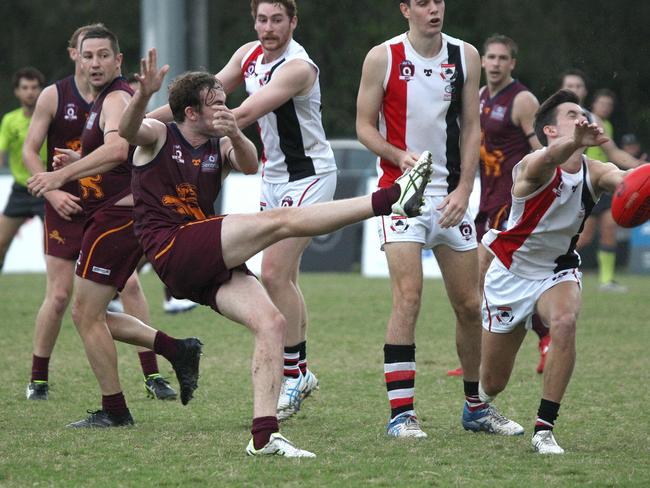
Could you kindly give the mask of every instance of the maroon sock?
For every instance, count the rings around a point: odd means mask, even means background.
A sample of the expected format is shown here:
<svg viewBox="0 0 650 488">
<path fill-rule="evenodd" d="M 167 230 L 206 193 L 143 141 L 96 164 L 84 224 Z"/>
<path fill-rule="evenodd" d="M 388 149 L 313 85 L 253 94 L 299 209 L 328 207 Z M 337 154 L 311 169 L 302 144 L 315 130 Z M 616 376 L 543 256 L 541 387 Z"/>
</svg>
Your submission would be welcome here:
<svg viewBox="0 0 650 488">
<path fill-rule="evenodd" d="M 392 211 L 391 207 L 399 198 L 401 191 L 399 185 L 395 184 L 386 188 L 382 188 L 372 193 L 371 198 L 374 215 L 390 215 Z"/>
<path fill-rule="evenodd" d="M 138 354 L 140 362 L 144 376 L 146 377 L 150 375 L 159 373 L 156 355 L 153 351 L 146 351 L 140 352 Z"/>
<path fill-rule="evenodd" d="M 31 381 L 48 381 L 49 362 L 50 358 L 45 358 L 33 355 L 32 362 L 32 366 Z"/>
<path fill-rule="evenodd" d="M 120 417 L 125 416 L 128 412 L 128 408 L 123 394 L 124 393 L 120 392 L 115 394 L 109 395 L 102 395 L 102 409 L 108 413 L 115 416 Z"/>
<path fill-rule="evenodd" d="M 535 313 L 532 316 L 532 328 L 537 335 L 541 339 L 549 334 L 549 330 L 544 324 L 541 319 L 539 315 Z"/>
<path fill-rule="evenodd" d="M 157 354 L 161 355 L 171 362 L 176 359 L 178 352 L 178 339 L 173 338 L 167 335 L 163 331 L 158 331 L 155 336 L 154 343 L 153 351 Z"/>
<path fill-rule="evenodd" d="M 269 442 L 271 434 L 279 431 L 279 429 L 277 417 L 273 416 L 269 416 L 265 417 L 258 417 L 253 419 L 251 431 L 253 438 L 253 443 L 256 450 L 264 447 Z"/>
<path fill-rule="evenodd" d="M 166 285 L 164 288 L 164 292 L 165 300 L 168 301 L 172 298 L 172 295 L 170 290 Z"/>
</svg>

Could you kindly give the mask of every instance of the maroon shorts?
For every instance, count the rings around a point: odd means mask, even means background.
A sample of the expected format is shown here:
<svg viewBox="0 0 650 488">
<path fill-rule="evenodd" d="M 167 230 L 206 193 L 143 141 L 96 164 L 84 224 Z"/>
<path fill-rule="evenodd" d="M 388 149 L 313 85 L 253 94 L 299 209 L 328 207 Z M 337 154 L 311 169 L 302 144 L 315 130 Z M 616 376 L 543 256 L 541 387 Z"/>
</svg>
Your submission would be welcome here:
<svg viewBox="0 0 650 488">
<path fill-rule="evenodd" d="M 511 203 L 507 203 L 503 205 L 487 211 L 479 211 L 475 219 L 475 225 L 477 236 L 477 241 L 480 243 L 483 236 L 489 229 L 501 230 L 505 230 L 508 220 L 511 207 Z"/>
<path fill-rule="evenodd" d="M 136 268 L 143 253 L 133 229 L 133 207 L 115 206 L 109 206 L 96 211 L 87 219 L 84 229 L 81 250 L 76 267 L 76 275 L 97 283 L 116 287 L 119 291 L 123 288 L 127 280 Z"/>
<path fill-rule="evenodd" d="M 44 235 L 44 250 L 45 254 L 51 256 L 73 261 L 77 260 L 81 247 L 84 223 L 85 219 L 81 214 L 74 216 L 72 221 L 68 221 L 62 218 L 46 200 L 45 204 Z"/>
<path fill-rule="evenodd" d="M 148 255 L 149 260 L 162 280 L 175 298 L 187 298 L 197 303 L 209 306 L 219 313 L 216 301 L 216 294 L 221 285 L 230 280 L 232 273 L 236 270 L 253 275 L 244 264 L 230 270 L 224 265 L 221 243 L 221 228 L 224 215 L 195 222 L 181 226 L 166 246 L 161 249 L 157 254 Z"/>
</svg>

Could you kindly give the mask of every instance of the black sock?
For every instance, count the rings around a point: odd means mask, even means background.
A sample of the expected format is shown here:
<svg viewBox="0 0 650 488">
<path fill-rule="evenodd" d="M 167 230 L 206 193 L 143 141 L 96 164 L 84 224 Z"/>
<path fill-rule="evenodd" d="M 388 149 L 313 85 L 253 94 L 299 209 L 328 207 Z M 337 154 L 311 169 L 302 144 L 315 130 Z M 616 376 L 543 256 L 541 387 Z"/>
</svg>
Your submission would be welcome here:
<svg viewBox="0 0 650 488">
<path fill-rule="evenodd" d="M 560 408 L 560 404 L 552 401 L 548 400 L 542 398 L 539 407 L 534 429 L 535 433 L 542 430 L 552 430 Z"/>
</svg>

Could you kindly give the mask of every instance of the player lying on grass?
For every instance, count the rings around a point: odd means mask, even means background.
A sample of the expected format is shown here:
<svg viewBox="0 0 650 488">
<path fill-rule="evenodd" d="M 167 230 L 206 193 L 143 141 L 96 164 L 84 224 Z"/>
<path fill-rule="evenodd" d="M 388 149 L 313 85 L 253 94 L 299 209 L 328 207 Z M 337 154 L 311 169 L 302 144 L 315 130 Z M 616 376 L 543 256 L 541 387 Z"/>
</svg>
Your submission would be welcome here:
<svg viewBox="0 0 650 488">
<path fill-rule="evenodd" d="M 597 125 L 589 123 L 576 95 L 568 90 L 560 90 L 545 101 L 535 116 L 535 133 L 545 147 L 524 157 L 513 169 L 512 208 L 506 231 L 489 230 L 481 242 L 495 257 L 487 272 L 484 288 L 483 323 L 480 393 L 481 404 L 467 406 L 465 414 L 470 419 L 473 410 L 493 401 L 496 395 L 505 389 L 511 374 L 517 352 L 527 331 L 531 326 L 532 314 L 537 313 L 550 330 L 551 344 L 544 371 L 542 395 L 532 438 L 533 450 L 543 454 L 560 454 L 564 452 L 553 437 L 553 427 L 574 367 L 576 354 L 576 324 L 581 304 L 581 287 L 580 258 L 575 248 L 586 219 L 602 192 L 613 192 L 627 174 L 610 163 L 604 164 L 582 155 L 585 147 L 601 145 L 608 140 Z M 525 430 L 518 424 L 503 417 L 501 428 L 496 432 L 490 429 L 480 429 L 506 435 L 521 435 Z"/>
<path fill-rule="evenodd" d="M 283 373 L 283 345 L 287 321 L 273 303 L 262 285 L 246 268 L 245 262 L 263 249 L 285 238 L 312 236 L 332 232 L 344 226 L 381 214 L 419 215 L 423 192 L 431 174 L 431 153 L 425 152 L 413 169 L 392 186 L 367 196 L 295 208 L 278 208 L 255 214 L 214 216 L 213 204 L 228 173 L 233 169 L 249 174 L 257 172 L 258 162 L 256 149 L 237 127 L 234 115 L 225 105 L 226 94 L 214 76 L 203 72 L 190 72 L 180 76 L 169 86 L 169 101 L 175 121 L 167 124 L 153 119 L 144 119 L 146 106 L 153 94 L 159 90 L 168 67 L 157 70 L 156 51 L 151 49 L 147 60 L 141 60 L 140 86 L 127 108 L 119 127 L 119 134 L 137 147 L 133 157 L 133 180 L 135 231 L 150 262 L 174 295 L 206 305 L 228 318 L 247 327 L 253 333 L 255 344 L 252 361 L 252 379 L 254 392 L 252 438 L 246 450 L 249 455 L 277 454 L 292 457 L 314 457 L 311 452 L 297 448 L 279 434 L 276 410 Z"/>
</svg>

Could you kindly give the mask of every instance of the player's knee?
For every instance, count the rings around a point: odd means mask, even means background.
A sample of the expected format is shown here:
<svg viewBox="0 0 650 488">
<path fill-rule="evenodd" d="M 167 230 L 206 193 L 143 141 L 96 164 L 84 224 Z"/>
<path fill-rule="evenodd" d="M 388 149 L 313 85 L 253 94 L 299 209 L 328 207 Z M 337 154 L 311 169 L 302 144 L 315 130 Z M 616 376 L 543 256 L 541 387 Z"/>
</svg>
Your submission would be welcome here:
<svg viewBox="0 0 650 488">
<path fill-rule="evenodd" d="M 482 367 L 481 374 L 480 386 L 485 397 L 492 399 L 504 390 L 507 384 L 507 379 L 500 375 L 496 374 L 492 371 L 485 371 Z"/>
<path fill-rule="evenodd" d="M 284 337 L 286 332 L 287 323 L 285 317 L 279 310 L 275 310 L 275 312 L 263 315 L 257 323 L 253 324 L 253 329 L 258 336 L 262 335 L 267 337 L 274 341 L 284 341 Z"/>
<path fill-rule="evenodd" d="M 63 289 L 57 289 L 51 293 L 52 294 L 48 298 L 53 311 L 57 316 L 61 316 L 64 314 L 69 302 L 70 298 L 70 290 L 65 288 Z"/>
<path fill-rule="evenodd" d="M 575 313 L 567 312 L 558 314 L 552 317 L 550 322 L 551 340 L 554 345 L 553 347 L 563 347 L 575 345 L 577 317 Z"/>
<path fill-rule="evenodd" d="M 475 326 L 476 323 L 480 323 L 481 317 L 481 306 L 478 291 L 475 293 L 468 293 L 461 299 L 456 301 L 452 305 L 459 324 L 462 326 L 467 325 Z"/>
<path fill-rule="evenodd" d="M 268 290 L 286 289 L 288 287 L 291 280 L 291 275 L 287 272 L 287 268 L 284 266 L 275 265 L 274 263 L 267 263 L 265 262 L 261 270 L 261 280 L 265 288 Z"/>
<path fill-rule="evenodd" d="M 131 276 L 127 281 L 122 289 L 121 293 L 133 297 L 137 297 L 143 293 L 140 284 L 139 279 L 135 276 Z"/>
<path fill-rule="evenodd" d="M 395 286 L 393 290 L 393 308 L 402 313 L 411 314 L 417 314 L 419 310 L 421 302 L 422 288 L 421 284 L 404 281 Z"/>
</svg>

